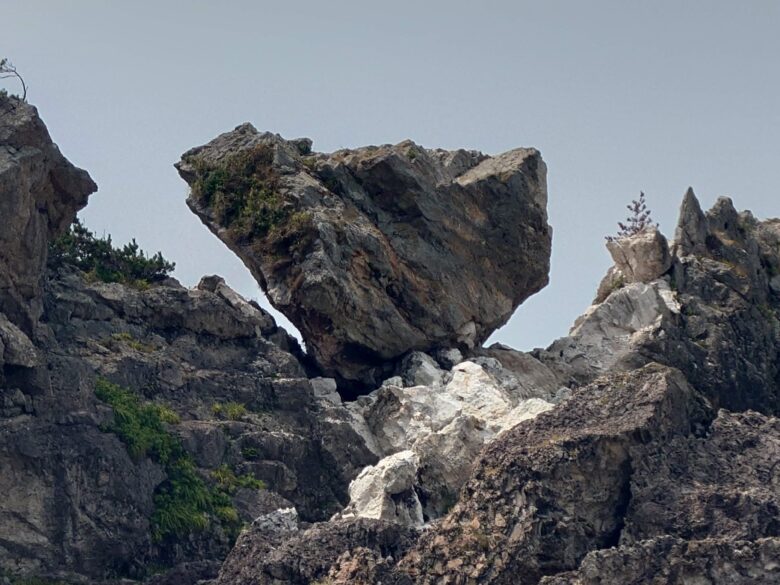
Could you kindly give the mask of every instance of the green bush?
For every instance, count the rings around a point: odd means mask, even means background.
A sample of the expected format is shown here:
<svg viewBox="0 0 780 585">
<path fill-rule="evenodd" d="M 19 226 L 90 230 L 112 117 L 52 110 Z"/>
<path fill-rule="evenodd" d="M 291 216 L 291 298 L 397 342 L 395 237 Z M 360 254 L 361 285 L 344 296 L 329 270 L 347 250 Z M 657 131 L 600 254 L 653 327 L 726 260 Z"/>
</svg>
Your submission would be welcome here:
<svg viewBox="0 0 780 585">
<path fill-rule="evenodd" d="M 114 248 L 110 235 L 102 238 L 96 236 L 77 219 L 64 235 L 51 244 L 49 250 L 49 266 L 56 268 L 63 265 L 73 266 L 87 273 L 91 278 L 105 282 L 119 282 L 136 286 L 143 289 L 148 287 L 149 283 L 159 281 L 167 277 L 175 269 L 175 264 L 166 260 L 159 251 L 154 256 L 148 256 L 141 250 L 134 239 L 120 248 Z"/>
<path fill-rule="evenodd" d="M 202 204 L 211 208 L 212 213 L 219 224 L 226 227 L 234 238 L 245 240 L 265 236 L 288 219 L 293 210 L 284 204 L 276 192 L 277 177 L 272 167 L 274 152 L 270 145 L 259 145 L 230 157 L 218 166 L 201 163 L 196 165 L 199 177 L 192 186 L 193 195 Z"/>
<path fill-rule="evenodd" d="M 244 404 L 236 402 L 228 402 L 226 403 L 217 403 L 213 404 L 211 409 L 213 414 L 219 417 L 234 421 L 237 421 L 243 418 L 248 412 L 247 408 Z"/>
<path fill-rule="evenodd" d="M 154 510 L 151 521 L 153 539 L 158 542 L 170 537 L 184 537 L 191 533 L 207 529 L 213 520 L 222 524 L 229 534 L 236 536 L 240 527 L 240 520 L 227 490 L 217 480 L 215 488 L 209 488 L 199 475 L 190 455 L 185 451 L 179 439 L 166 429 L 165 424 L 178 422 L 178 415 L 169 408 L 151 403 L 143 403 L 136 394 L 100 378 L 95 387 L 96 396 L 111 406 L 114 412 L 114 421 L 103 430 L 115 433 L 125 445 L 132 458 L 139 459 L 147 456 L 164 468 L 167 478 L 157 488 L 154 495 Z M 249 480 L 236 478 L 238 485 Z"/>
<path fill-rule="evenodd" d="M 227 465 L 223 464 L 212 472 L 211 476 L 216 482 L 219 489 L 228 494 L 233 494 L 239 488 L 243 488 L 260 490 L 268 488 L 262 480 L 255 478 L 253 474 L 236 475 L 234 471 Z"/>
</svg>

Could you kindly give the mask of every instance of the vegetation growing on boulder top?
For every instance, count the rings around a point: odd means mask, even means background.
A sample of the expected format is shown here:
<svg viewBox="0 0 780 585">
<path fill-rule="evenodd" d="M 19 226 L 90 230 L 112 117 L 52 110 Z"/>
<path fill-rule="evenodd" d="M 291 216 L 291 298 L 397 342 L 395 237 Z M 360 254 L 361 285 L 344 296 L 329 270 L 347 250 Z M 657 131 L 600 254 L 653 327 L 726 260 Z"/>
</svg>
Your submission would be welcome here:
<svg viewBox="0 0 780 585">
<path fill-rule="evenodd" d="M 193 194 L 202 204 L 210 207 L 217 221 L 228 229 L 236 239 L 246 239 L 256 236 L 263 237 L 288 217 L 292 210 L 285 207 L 275 191 L 277 179 L 272 167 L 274 153 L 272 147 L 267 145 L 259 145 L 230 157 L 218 166 L 211 166 L 201 163 L 198 169 L 199 178 L 193 186 Z"/>
<path fill-rule="evenodd" d="M 165 279 L 175 269 L 175 263 L 167 261 L 159 251 L 152 256 L 148 256 L 141 250 L 134 239 L 120 248 L 114 247 L 111 236 L 98 237 L 77 219 L 65 234 L 51 244 L 49 248 L 49 266 L 55 268 L 65 265 L 73 266 L 85 272 L 92 279 L 110 283 L 117 282 L 131 285 L 144 289 L 151 283 Z"/>
<path fill-rule="evenodd" d="M 153 539 L 158 543 L 172 537 L 181 538 L 195 532 L 205 530 L 217 524 L 221 525 L 231 537 L 236 537 L 241 525 L 240 518 L 230 496 L 239 487 L 265 489 L 265 484 L 250 475 L 237 476 L 230 468 L 224 465 L 211 475 L 216 485 L 209 487 L 198 473 L 195 464 L 178 439 L 165 425 L 178 423 L 178 416 L 168 408 L 154 403 L 144 403 L 135 393 L 100 378 L 95 386 L 95 395 L 113 408 L 115 420 L 103 430 L 116 434 L 125 445 L 129 453 L 134 459 L 149 458 L 163 467 L 167 477 L 157 488 L 154 495 L 155 508 L 151 521 Z"/>
<path fill-rule="evenodd" d="M 618 222 L 618 233 L 614 236 L 605 236 L 605 239 L 610 242 L 638 234 L 650 228 L 658 227 L 658 224 L 653 221 L 651 212 L 647 207 L 644 192 L 640 192 L 639 198 L 633 201 L 625 207 L 631 212 L 624 222 Z"/>
<path fill-rule="evenodd" d="M 273 168 L 273 147 L 269 145 L 259 145 L 231 156 L 218 165 L 211 165 L 202 161 L 196 163 L 198 178 L 192 185 L 193 196 L 202 205 L 209 208 L 218 224 L 225 227 L 236 241 L 249 241 L 258 238 L 262 239 L 271 234 L 284 236 L 283 232 L 301 232 L 310 220 L 309 214 L 295 210 L 291 205 L 285 203 L 277 191 L 278 178 Z"/>
</svg>

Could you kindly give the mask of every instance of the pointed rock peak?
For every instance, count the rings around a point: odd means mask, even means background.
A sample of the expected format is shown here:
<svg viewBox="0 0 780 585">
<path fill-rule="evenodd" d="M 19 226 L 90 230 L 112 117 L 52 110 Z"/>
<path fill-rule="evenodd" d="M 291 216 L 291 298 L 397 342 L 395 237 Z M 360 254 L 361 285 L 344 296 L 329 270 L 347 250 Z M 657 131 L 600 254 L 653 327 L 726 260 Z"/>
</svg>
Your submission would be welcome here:
<svg viewBox="0 0 780 585">
<path fill-rule="evenodd" d="M 710 229 L 724 232 L 728 234 L 736 234 L 738 223 L 739 215 L 730 197 L 721 196 L 707 213 L 707 217 Z"/>
<path fill-rule="evenodd" d="M 706 248 L 705 244 L 707 233 L 707 219 L 693 190 L 690 186 L 684 196 L 677 225 L 673 247 L 677 256 L 684 256 L 704 252 Z"/>
</svg>

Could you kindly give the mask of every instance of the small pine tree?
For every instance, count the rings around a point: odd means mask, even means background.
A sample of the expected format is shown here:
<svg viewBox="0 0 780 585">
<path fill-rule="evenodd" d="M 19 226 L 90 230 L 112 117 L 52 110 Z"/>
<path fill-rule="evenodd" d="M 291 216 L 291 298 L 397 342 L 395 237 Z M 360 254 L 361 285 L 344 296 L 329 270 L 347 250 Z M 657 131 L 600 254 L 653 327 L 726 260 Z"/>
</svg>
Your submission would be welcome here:
<svg viewBox="0 0 780 585">
<path fill-rule="evenodd" d="M 119 282 L 142 285 L 163 280 L 174 270 L 175 264 L 166 260 L 160 252 L 150 256 L 145 254 L 134 239 L 120 248 L 114 246 L 110 235 L 102 238 L 98 237 L 83 225 L 78 217 L 63 236 L 50 244 L 48 263 L 51 268 L 56 269 L 63 265 L 73 266 L 104 282 Z"/>
<path fill-rule="evenodd" d="M 651 212 L 647 207 L 644 192 L 640 192 L 639 199 L 633 200 L 630 204 L 626 206 L 630 213 L 625 222 L 618 222 L 618 233 L 614 236 L 605 236 L 605 239 L 610 242 L 635 235 L 640 233 L 651 227 L 658 227 L 658 224 L 653 221 L 651 216 Z"/>
</svg>

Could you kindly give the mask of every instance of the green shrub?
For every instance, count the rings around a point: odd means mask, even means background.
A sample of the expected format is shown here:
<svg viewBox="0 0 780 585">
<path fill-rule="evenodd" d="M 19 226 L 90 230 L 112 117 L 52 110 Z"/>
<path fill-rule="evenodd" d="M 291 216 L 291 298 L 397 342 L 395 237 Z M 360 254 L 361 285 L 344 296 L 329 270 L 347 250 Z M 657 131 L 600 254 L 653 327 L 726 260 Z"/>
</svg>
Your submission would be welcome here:
<svg viewBox="0 0 780 585">
<path fill-rule="evenodd" d="M 228 494 L 233 494 L 239 488 L 243 488 L 260 490 L 268 488 L 262 480 L 255 478 L 253 474 L 236 475 L 234 471 L 225 463 L 212 472 L 211 476 L 216 482 L 219 489 Z"/>
<path fill-rule="evenodd" d="M 77 219 L 63 236 L 52 243 L 49 248 L 49 266 L 56 268 L 63 265 L 73 266 L 87 273 L 90 278 L 104 282 L 119 282 L 132 285 L 142 289 L 148 288 L 149 283 L 159 281 L 167 277 L 175 269 L 175 264 L 166 260 L 159 252 L 152 256 L 148 256 L 141 250 L 134 239 L 119 249 L 114 247 L 110 236 L 98 238 Z"/>
<path fill-rule="evenodd" d="M 264 237 L 287 220 L 292 212 L 292 208 L 286 205 L 276 193 L 277 177 L 272 167 L 274 153 L 271 145 L 259 145 L 230 157 L 217 166 L 201 162 L 196 165 L 198 179 L 192 184 L 192 193 L 200 203 L 211 208 L 212 213 L 219 224 L 226 227 L 234 238 L 247 240 L 256 237 Z"/>
<path fill-rule="evenodd" d="M 170 537 L 184 537 L 191 533 L 208 529 L 212 520 L 219 521 L 231 536 L 236 536 L 240 527 L 238 514 L 227 491 L 220 484 L 210 489 L 198 474 L 191 457 L 184 449 L 179 439 L 165 429 L 165 424 L 178 422 L 179 416 L 167 407 L 151 403 L 142 403 L 137 395 L 103 379 L 98 379 L 95 390 L 96 396 L 111 406 L 114 412 L 114 421 L 103 430 L 114 433 L 122 440 L 131 456 L 136 459 L 148 457 L 163 467 L 167 477 L 157 488 L 154 495 L 154 511 L 151 518 L 152 536 L 158 542 Z M 241 479 L 236 478 L 240 485 Z"/>
<path fill-rule="evenodd" d="M 236 402 L 228 402 L 226 403 L 214 403 L 211 409 L 213 414 L 221 418 L 234 421 L 241 420 L 248 412 L 247 408 L 244 404 Z"/>
</svg>

